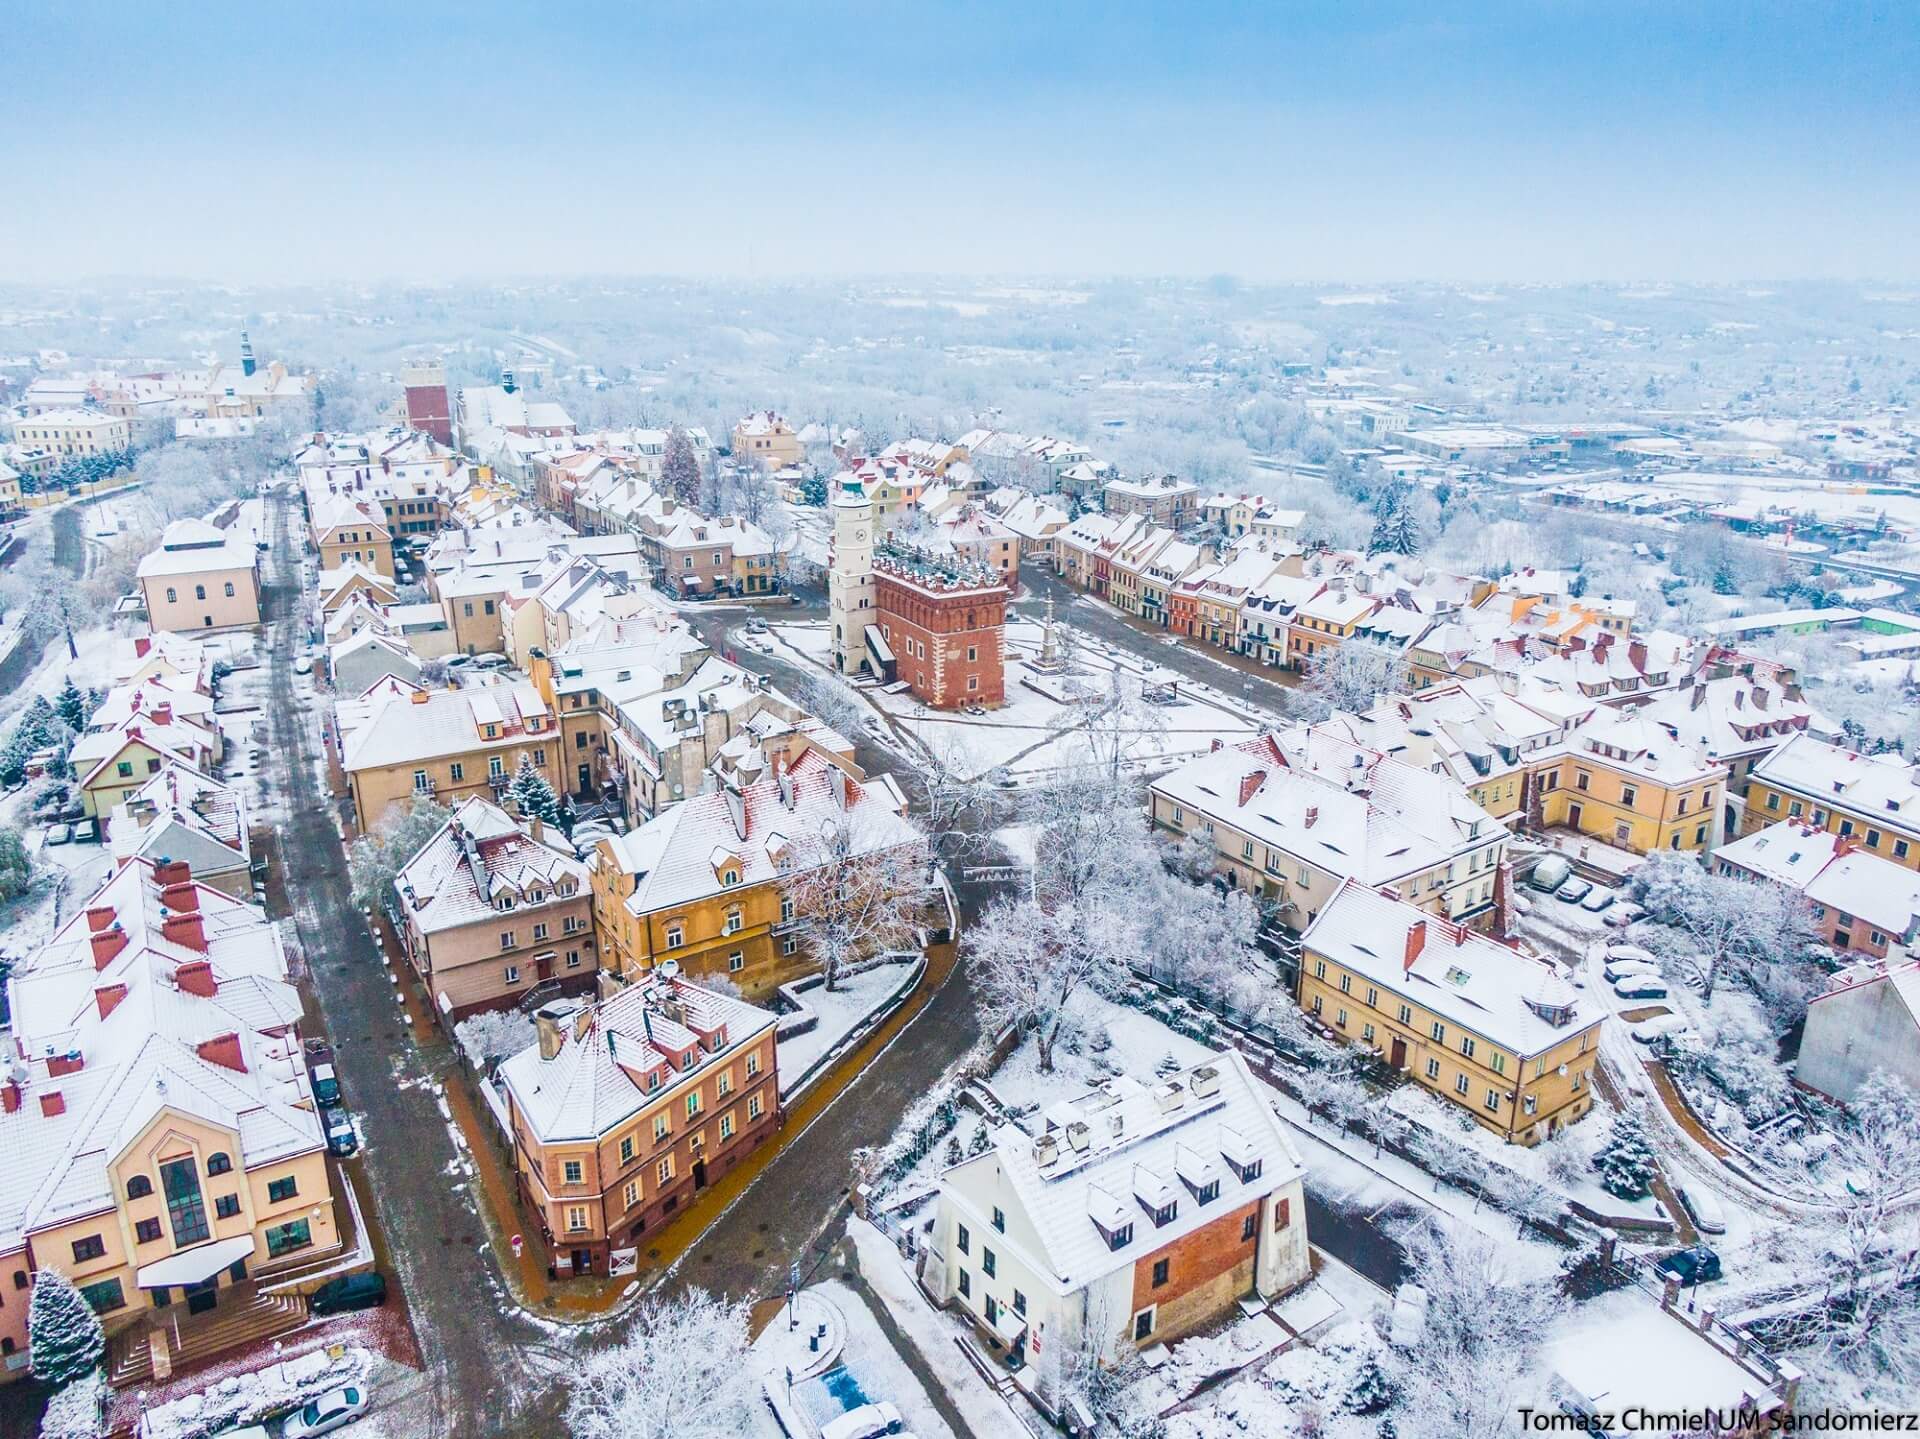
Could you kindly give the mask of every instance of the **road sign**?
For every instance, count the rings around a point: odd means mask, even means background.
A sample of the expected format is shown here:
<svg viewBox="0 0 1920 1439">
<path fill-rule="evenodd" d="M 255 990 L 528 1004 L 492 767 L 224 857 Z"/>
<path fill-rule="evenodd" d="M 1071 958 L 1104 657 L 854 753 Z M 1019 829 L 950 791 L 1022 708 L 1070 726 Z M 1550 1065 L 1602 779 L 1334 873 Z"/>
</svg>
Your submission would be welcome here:
<svg viewBox="0 0 1920 1439">
<path fill-rule="evenodd" d="M 515 1233 L 510 1238 L 510 1243 L 515 1259 L 521 1258 L 524 1244 L 522 1235 Z"/>
</svg>

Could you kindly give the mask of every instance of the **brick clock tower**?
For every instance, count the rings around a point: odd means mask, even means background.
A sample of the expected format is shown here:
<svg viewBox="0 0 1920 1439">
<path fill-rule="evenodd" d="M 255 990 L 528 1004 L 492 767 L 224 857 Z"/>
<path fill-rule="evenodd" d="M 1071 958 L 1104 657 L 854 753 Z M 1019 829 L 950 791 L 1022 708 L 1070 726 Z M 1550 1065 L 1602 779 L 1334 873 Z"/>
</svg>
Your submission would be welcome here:
<svg viewBox="0 0 1920 1439">
<path fill-rule="evenodd" d="M 897 678 L 906 680 L 918 697 L 935 708 L 958 708 L 973 704 L 996 707 L 1004 702 L 1004 628 L 1009 589 L 994 569 L 897 545 L 885 547 L 872 561 L 875 602 L 884 639 L 894 657 Z"/>
</svg>

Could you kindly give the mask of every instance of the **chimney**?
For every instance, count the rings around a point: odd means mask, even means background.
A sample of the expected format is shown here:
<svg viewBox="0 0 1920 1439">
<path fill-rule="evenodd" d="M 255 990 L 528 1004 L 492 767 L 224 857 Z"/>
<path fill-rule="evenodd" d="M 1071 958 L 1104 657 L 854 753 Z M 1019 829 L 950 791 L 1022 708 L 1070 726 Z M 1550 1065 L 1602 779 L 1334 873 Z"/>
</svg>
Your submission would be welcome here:
<svg viewBox="0 0 1920 1439">
<path fill-rule="evenodd" d="M 0 1111 L 10 1114 L 17 1112 L 21 1107 L 23 1100 L 22 1088 L 17 1081 L 10 1079 L 0 1086 Z"/>
<path fill-rule="evenodd" d="M 107 967 L 127 945 L 128 938 L 124 930 L 117 924 L 110 928 L 90 935 L 94 964 L 97 972 Z"/>
<path fill-rule="evenodd" d="M 248 1071 L 238 1034 L 229 1032 L 201 1042 L 196 1047 L 197 1055 L 211 1063 L 239 1072 Z"/>
<path fill-rule="evenodd" d="M 188 914 L 167 914 L 162 922 L 162 934 L 168 941 L 202 953 L 208 951 L 203 916 L 196 911 Z"/>
<path fill-rule="evenodd" d="M 1746 696 L 1746 692 L 1737 690 L 1734 693 L 1734 709 L 1739 710 L 1744 709 Z"/>
<path fill-rule="evenodd" d="M 209 999 L 216 995 L 218 987 L 209 961 L 198 960 L 184 963 L 176 967 L 174 977 L 177 986 L 182 992 Z"/>
<path fill-rule="evenodd" d="M 530 817 L 529 830 L 531 839 L 536 843 L 542 843 L 544 838 L 544 823 L 538 815 Z"/>
<path fill-rule="evenodd" d="M 1304 823 L 1306 828 L 1312 828 L 1317 822 L 1319 811 L 1318 806 L 1308 806 L 1306 809 Z"/>
<path fill-rule="evenodd" d="M 134 646 L 136 658 L 143 658 L 150 652 L 152 645 L 152 640 L 150 636 L 142 636 L 134 639 Z"/>
<path fill-rule="evenodd" d="M 1257 794 L 1267 776 L 1265 769 L 1257 769 L 1242 777 L 1239 788 L 1238 807 L 1244 807 Z"/>
<path fill-rule="evenodd" d="M 1690 710 L 1697 710 L 1703 705 L 1706 695 L 1706 687 L 1704 683 L 1697 682 L 1693 689 L 1690 701 Z"/>
<path fill-rule="evenodd" d="M 1755 685 L 1753 692 L 1753 698 L 1756 709 L 1762 711 L 1768 710 L 1769 705 L 1769 694 L 1765 686 Z"/>
<path fill-rule="evenodd" d="M 49 1078 L 58 1077 L 82 1070 L 84 1066 L 84 1055 L 77 1051 L 71 1051 L 65 1054 L 49 1057 L 47 1061 L 47 1071 Z"/>
<path fill-rule="evenodd" d="M 535 1012 L 537 1040 L 541 1059 L 545 1061 L 554 1059 L 560 1052 L 564 1042 L 565 1032 L 562 1022 L 565 1018 L 564 1006 L 546 1005 Z"/>
<path fill-rule="evenodd" d="M 161 902 L 170 911 L 177 913 L 190 913 L 198 910 L 198 886 L 190 882 L 168 884 L 161 892 Z"/>
<path fill-rule="evenodd" d="M 153 707 L 149 712 L 151 718 L 157 723 L 163 725 L 170 725 L 172 720 L 172 708 L 169 700 Z"/>
<path fill-rule="evenodd" d="M 90 906 L 86 912 L 89 931 L 97 933 L 110 927 L 116 918 L 116 910 L 110 905 Z"/>
<path fill-rule="evenodd" d="M 59 1115 L 65 1111 L 65 1105 L 63 1096 L 58 1090 L 45 1092 L 39 1097 L 43 1116 L 48 1117 Z"/>
<path fill-rule="evenodd" d="M 1216 752 L 1223 748 L 1223 740 L 1216 736 L 1211 741 L 1209 752 Z"/>
<path fill-rule="evenodd" d="M 1427 934 L 1427 921 L 1423 918 L 1412 925 L 1407 934 L 1403 962 L 1403 973 L 1410 971 L 1425 945 Z"/>
<path fill-rule="evenodd" d="M 1635 638 L 1629 643 L 1629 658 L 1631 663 L 1636 671 L 1644 672 L 1648 656 L 1648 651 L 1644 640 Z"/>
<path fill-rule="evenodd" d="M 94 992 L 99 1016 L 104 1021 L 128 994 L 128 985 L 116 983 L 97 987 Z"/>
<path fill-rule="evenodd" d="M 186 861 L 174 860 L 163 857 L 155 863 L 153 871 L 153 882 L 164 889 L 169 886 L 188 882 L 191 877 L 190 865 Z"/>
<path fill-rule="evenodd" d="M 1834 847 L 1834 859 L 1840 859 L 1853 852 L 1860 847 L 1857 841 L 1850 835 L 1843 834 L 1836 836 Z"/>
</svg>

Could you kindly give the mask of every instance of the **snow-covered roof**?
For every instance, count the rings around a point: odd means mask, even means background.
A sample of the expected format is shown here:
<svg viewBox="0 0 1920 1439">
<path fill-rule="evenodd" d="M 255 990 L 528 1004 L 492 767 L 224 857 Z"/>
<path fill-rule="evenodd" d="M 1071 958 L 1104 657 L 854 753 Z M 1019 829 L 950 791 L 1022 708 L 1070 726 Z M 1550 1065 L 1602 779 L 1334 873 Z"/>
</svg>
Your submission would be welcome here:
<svg viewBox="0 0 1920 1439">
<path fill-rule="evenodd" d="M 1475 931 L 1348 880 L 1301 935 L 1302 950 L 1333 962 L 1524 1058 L 1545 1051 L 1603 1019 L 1602 1011 L 1566 981 L 1557 965 L 1486 938 Z"/>
<path fill-rule="evenodd" d="M 1004 1247 L 1062 1294 L 1074 1293 L 1116 1269 L 1129 1268 L 1204 1226 L 1295 1182 L 1305 1170 L 1266 1093 L 1236 1051 L 1226 1050 L 1148 1087 L 1124 1075 L 1086 1094 L 1048 1106 L 1038 1139 L 1009 1124 L 992 1131 L 994 1148 L 946 1170 L 940 1180 L 940 1203 L 954 1208 L 987 1243 Z M 1219 1183 L 1218 1195 L 1202 1203 L 1192 1178 Z M 992 1209 L 1004 1211 L 1005 1229 L 992 1229 Z M 1154 1212 L 1175 1211 L 1156 1225 Z"/>
<path fill-rule="evenodd" d="M 494 917 L 503 895 L 511 896 L 515 904 L 544 902 L 534 897 L 555 894 L 564 899 L 587 884 L 587 866 L 568 853 L 534 838 L 523 825 L 487 799 L 472 797 L 457 806 L 449 823 L 441 827 L 399 871 L 393 883 L 412 926 L 428 934 Z"/>
<path fill-rule="evenodd" d="M 349 771 L 400 764 L 519 743 L 531 735 L 548 733 L 552 720 L 543 700 L 529 682 L 511 682 L 450 691 L 418 692 L 389 698 L 368 708 L 364 717 L 349 730 L 345 706 L 341 710 L 343 767 Z M 491 737 L 484 732 L 490 724 L 495 731 Z"/>
<path fill-rule="evenodd" d="M 142 578 L 253 568 L 256 552 L 252 545 L 200 519 L 181 519 L 173 522 L 164 529 L 160 545 L 141 559 L 137 574 Z"/>
<path fill-rule="evenodd" d="M 1920 782 L 1916 782 L 1916 767 L 1893 753 L 1866 755 L 1798 733 L 1753 767 L 1753 779 L 1805 796 L 1814 802 L 1877 818 L 1907 833 L 1920 832 Z"/>
<path fill-rule="evenodd" d="M 1858 840 L 1801 822 L 1783 821 L 1718 847 L 1714 857 L 1723 865 L 1801 891 L 1809 901 L 1864 920 L 1889 936 L 1906 936 L 1920 916 L 1920 873 L 1859 847 Z"/>
<path fill-rule="evenodd" d="M 685 1079 L 696 1078 L 758 1039 L 776 1023 L 776 1015 L 734 997 L 655 974 L 638 979 L 604 1001 L 563 1013 L 560 1048 L 549 1058 L 543 1058 L 537 1042 L 501 1063 L 499 1076 L 532 1134 L 545 1144 L 605 1137 Z M 649 1091 L 647 1075 L 660 1075 L 659 1089 Z"/>
</svg>

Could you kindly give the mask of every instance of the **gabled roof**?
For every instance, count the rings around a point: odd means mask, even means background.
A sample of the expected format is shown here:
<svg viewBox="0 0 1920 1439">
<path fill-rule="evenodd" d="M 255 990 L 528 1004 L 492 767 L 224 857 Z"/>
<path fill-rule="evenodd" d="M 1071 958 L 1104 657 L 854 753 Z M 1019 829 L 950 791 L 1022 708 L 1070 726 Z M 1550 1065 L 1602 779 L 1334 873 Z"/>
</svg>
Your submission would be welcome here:
<svg viewBox="0 0 1920 1439">
<path fill-rule="evenodd" d="M 412 925 L 427 935 L 496 916 L 502 895 L 510 895 L 516 904 L 530 902 L 532 893 L 550 895 L 559 890 L 581 891 L 587 883 L 587 866 L 570 854 L 534 838 L 526 828 L 495 804 L 475 796 L 458 805 L 451 820 L 433 835 L 397 874 L 393 883 Z"/>
</svg>

